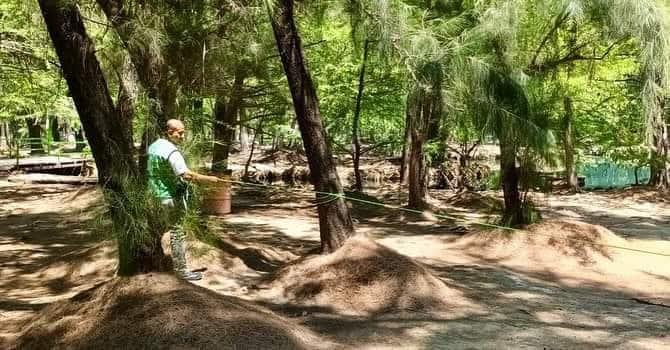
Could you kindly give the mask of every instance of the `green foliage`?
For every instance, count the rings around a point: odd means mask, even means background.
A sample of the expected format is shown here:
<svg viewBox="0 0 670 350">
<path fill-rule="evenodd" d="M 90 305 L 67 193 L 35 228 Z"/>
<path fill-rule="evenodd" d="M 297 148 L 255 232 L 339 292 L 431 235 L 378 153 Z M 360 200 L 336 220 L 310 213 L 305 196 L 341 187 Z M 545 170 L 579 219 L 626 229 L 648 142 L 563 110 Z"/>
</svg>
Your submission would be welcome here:
<svg viewBox="0 0 670 350">
<path fill-rule="evenodd" d="M 119 270 L 121 274 L 134 270 L 132 264 L 136 263 L 135 257 L 139 255 L 141 251 L 162 249 L 159 245 L 161 234 L 167 231 L 172 223 L 174 215 L 164 206 L 158 200 L 144 183 L 138 183 L 134 180 L 129 179 L 122 184 L 122 189 L 108 189 L 103 193 L 109 209 L 107 214 L 111 220 L 112 232 L 118 243 L 119 253 Z"/>
</svg>

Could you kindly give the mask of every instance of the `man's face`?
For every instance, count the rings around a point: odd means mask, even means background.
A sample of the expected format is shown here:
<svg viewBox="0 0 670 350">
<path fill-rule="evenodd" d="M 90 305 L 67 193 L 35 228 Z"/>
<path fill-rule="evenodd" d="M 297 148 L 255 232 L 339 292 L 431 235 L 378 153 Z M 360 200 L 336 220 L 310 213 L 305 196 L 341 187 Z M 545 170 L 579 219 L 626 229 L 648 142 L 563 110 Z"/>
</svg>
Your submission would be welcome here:
<svg viewBox="0 0 670 350">
<path fill-rule="evenodd" d="M 171 142 L 176 144 L 180 144 L 184 141 L 185 135 L 185 129 L 183 125 L 179 126 L 178 126 L 170 128 L 167 133 L 168 138 Z"/>
</svg>

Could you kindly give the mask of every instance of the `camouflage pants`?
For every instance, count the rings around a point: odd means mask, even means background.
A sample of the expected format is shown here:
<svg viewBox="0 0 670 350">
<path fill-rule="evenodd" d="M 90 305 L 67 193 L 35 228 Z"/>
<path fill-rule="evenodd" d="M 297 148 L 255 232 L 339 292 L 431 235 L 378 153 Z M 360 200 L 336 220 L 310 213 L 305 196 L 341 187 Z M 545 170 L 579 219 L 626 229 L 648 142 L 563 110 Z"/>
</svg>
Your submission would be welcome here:
<svg viewBox="0 0 670 350">
<path fill-rule="evenodd" d="M 181 203 L 175 203 L 176 201 L 172 199 L 165 199 L 160 203 L 165 206 L 169 213 L 172 223 L 170 230 L 171 255 L 175 272 L 179 274 L 188 271 L 186 259 L 186 235 L 181 224 L 185 209 L 185 204 Z"/>
</svg>

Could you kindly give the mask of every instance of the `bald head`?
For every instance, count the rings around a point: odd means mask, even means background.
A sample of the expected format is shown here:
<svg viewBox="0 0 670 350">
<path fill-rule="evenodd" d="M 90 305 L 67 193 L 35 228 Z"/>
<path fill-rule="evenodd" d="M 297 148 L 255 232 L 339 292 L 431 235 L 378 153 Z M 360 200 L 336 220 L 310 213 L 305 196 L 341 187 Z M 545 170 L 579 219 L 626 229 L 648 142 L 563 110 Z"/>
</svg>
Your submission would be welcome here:
<svg viewBox="0 0 670 350">
<path fill-rule="evenodd" d="M 178 129 L 185 129 L 183 122 L 177 119 L 169 119 L 166 124 L 168 132 L 169 130 Z"/>
<path fill-rule="evenodd" d="M 167 131 L 166 133 L 167 137 L 172 143 L 179 144 L 183 142 L 185 134 L 185 128 L 184 123 L 179 120 L 175 119 L 171 119 L 166 122 Z"/>
</svg>

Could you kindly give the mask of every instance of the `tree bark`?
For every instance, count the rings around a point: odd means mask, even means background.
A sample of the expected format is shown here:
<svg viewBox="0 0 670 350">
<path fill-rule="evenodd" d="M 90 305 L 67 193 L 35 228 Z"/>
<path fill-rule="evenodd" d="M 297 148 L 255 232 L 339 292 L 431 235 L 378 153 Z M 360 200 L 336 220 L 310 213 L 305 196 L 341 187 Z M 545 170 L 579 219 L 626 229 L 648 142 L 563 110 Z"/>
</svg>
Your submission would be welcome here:
<svg viewBox="0 0 670 350">
<path fill-rule="evenodd" d="M 362 178 L 360 170 L 361 147 L 360 132 L 360 118 L 362 101 L 365 84 L 365 78 L 366 66 L 368 58 L 369 45 L 369 41 L 365 40 L 363 52 L 363 60 L 360 67 L 358 90 L 352 124 L 352 131 L 353 155 L 353 167 L 355 180 L 354 189 L 358 192 L 363 192 L 363 187 Z"/>
<path fill-rule="evenodd" d="M 57 117 L 56 118 L 55 116 L 50 118 L 50 127 L 51 137 L 52 141 L 56 142 L 60 142 L 62 140 L 60 132 L 60 128 Z"/>
<path fill-rule="evenodd" d="M 30 155 L 37 155 L 45 153 L 42 143 L 41 138 L 42 128 L 37 118 L 26 118 L 25 120 L 27 125 L 30 151 Z"/>
<path fill-rule="evenodd" d="M 573 103 L 572 98 L 566 96 L 564 99 L 564 118 L 563 122 L 564 138 L 563 142 L 564 150 L 564 162 L 566 170 L 566 174 L 567 182 L 571 192 L 575 193 L 580 192 L 580 190 L 574 158 L 575 150 L 575 137 L 573 123 Z"/>
<path fill-rule="evenodd" d="M 247 180 L 248 176 L 248 170 L 250 166 L 253 159 L 254 152 L 255 150 L 256 140 L 259 135 L 262 135 L 263 122 L 263 118 L 261 118 L 258 122 L 256 130 L 254 134 L 254 136 L 251 142 L 251 148 L 249 154 L 249 155 L 245 164 L 243 175 L 243 179 Z"/>
<path fill-rule="evenodd" d="M 410 112 L 410 98 L 408 94 L 407 101 L 405 120 L 405 125 L 403 145 L 402 152 L 401 160 L 400 177 L 400 181 L 401 185 L 405 185 L 408 183 L 409 175 L 409 164 L 411 144 L 411 121 L 412 116 Z"/>
<path fill-rule="evenodd" d="M 424 93 L 420 90 L 415 90 L 408 98 L 407 104 L 408 104 L 409 133 L 410 139 L 408 154 L 408 180 L 409 188 L 408 207 L 418 209 L 425 209 L 427 206 L 426 198 L 427 192 L 427 186 L 425 182 L 425 166 L 423 146 L 425 141 L 426 133 L 426 115 L 423 110 Z"/>
<path fill-rule="evenodd" d="M 653 119 L 652 147 L 650 167 L 651 175 L 649 183 L 660 191 L 666 191 L 670 190 L 670 135 L 668 125 L 670 122 L 670 117 L 665 112 L 666 99 L 662 96 L 656 97 L 656 114 Z M 662 82 L 657 82 L 660 86 Z"/>
<path fill-rule="evenodd" d="M 318 210 L 322 252 L 330 253 L 342 246 L 347 238 L 355 234 L 353 225 L 346 202 L 340 197 L 332 197 L 322 193 L 333 193 L 338 195 L 342 192 L 342 188 L 333 157 L 328 145 L 325 132 L 320 115 L 319 102 L 312 80 L 304 61 L 300 37 L 294 22 L 293 13 L 293 0 L 278 0 L 274 11 L 270 11 L 271 22 L 279 53 L 287 78 L 293 101 L 296 117 L 299 125 L 304 147 L 308 160 L 311 179 L 317 192 Z"/>
<path fill-rule="evenodd" d="M 139 79 L 145 89 L 150 100 L 153 119 L 147 126 L 147 130 L 143 144 L 147 143 L 147 140 L 153 140 L 163 129 L 168 119 L 174 118 L 176 110 L 176 90 L 169 80 L 169 68 L 162 57 L 162 53 L 148 50 L 141 45 L 132 44 L 136 28 L 134 21 L 136 20 L 129 11 L 130 5 L 127 0 L 97 0 L 97 2 L 121 39 L 129 54 L 132 62 L 135 67 Z"/>
<path fill-rule="evenodd" d="M 86 141 L 84 136 L 84 132 L 82 127 L 81 127 L 74 132 L 76 144 L 75 147 L 75 152 L 79 152 L 83 151 L 86 146 Z"/>
<path fill-rule="evenodd" d="M 60 0 L 39 0 L 41 11 L 71 94 L 90 145 L 97 166 L 99 182 L 115 199 L 117 205 L 132 205 L 131 200 L 126 194 L 129 184 L 138 178 L 139 170 L 133 156 L 132 129 L 132 120 L 122 105 L 119 109 L 113 105 L 105 78 L 95 54 L 95 47 L 87 33 L 77 6 L 72 2 Z M 140 243 L 135 243 L 136 236 L 129 239 L 119 239 L 119 273 L 126 275 L 162 269 L 164 262 L 164 255 L 161 247 L 159 234 L 153 234 Z M 116 205 L 111 205 L 110 209 L 114 220 L 120 220 L 125 218 Z"/>
<path fill-rule="evenodd" d="M 426 88 L 422 84 L 416 83 L 415 91 L 408 102 L 410 115 L 410 135 L 411 141 L 409 167 L 409 196 L 408 207 L 418 209 L 424 209 L 428 207 L 427 203 L 429 176 L 427 159 L 424 149 L 426 141 L 435 139 L 439 134 L 439 125 L 442 112 L 442 77 L 440 73 L 434 76 L 431 72 L 441 72 L 441 68 L 438 63 L 429 63 L 423 69 L 430 72 L 421 79 L 431 87 Z"/>
<path fill-rule="evenodd" d="M 243 124 L 246 123 L 246 111 L 244 108 L 240 108 L 239 111 L 239 137 L 240 149 L 241 153 L 246 153 L 249 149 L 249 133 L 247 127 Z"/>
<path fill-rule="evenodd" d="M 503 213 L 503 223 L 508 226 L 515 227 L 526 223 L 523 212 L 521 197 L 519 190 L 519 175 L 516 163 L 516 151 L 515 146 L 507 145 L 501 139 L 500 144 L 500 149 L 501 155 L 500 159 L 501 165 L 501 173 L 505 207 Z"/>
<path fill-rule="evenodd" d="M 242 100 L 242 90 L 245 78 L 245 74 L 240 70 L 235 75 L 235 79 L 231 89 L 228 101 L 226 101 L 221 97 L 217 99 L 215 104 L 213 133 L 214 135 L 214 143 L 212 161 L 212 170 L 216 172 L 222 173 L 226 171 L 231 147 L 234 141 L 235 125 Z"/>
<path fill-rule="evenodd" d="M 649 184 L 662 191 L 670 190 L 670 139 L 668 135 L 668 127 L 666 123 L 660 123 L 655 126 L 653 139 L 654 144 L 650 169 L 651 173 Z"/>
</svg>

